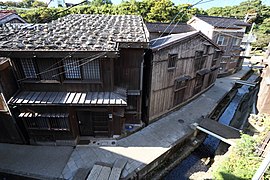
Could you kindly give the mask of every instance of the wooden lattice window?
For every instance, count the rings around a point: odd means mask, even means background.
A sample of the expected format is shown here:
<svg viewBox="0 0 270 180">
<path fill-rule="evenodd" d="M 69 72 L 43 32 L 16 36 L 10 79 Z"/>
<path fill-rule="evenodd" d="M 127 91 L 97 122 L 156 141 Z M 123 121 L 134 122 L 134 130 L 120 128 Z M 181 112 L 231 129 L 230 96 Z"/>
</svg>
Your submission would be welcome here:
<svg viewBox="0 0 270 180">
<path fill-rule="evenodd" d="M 28 129 L 47 129 L 48 131 L 49 127 L 49 124 L 46 118 L 36 117 L 30 117 L 32 118 L 28 117 L 30 118 L 24 118 L 26 124 Z"/>
<path fill-rule="evenodd" d="M 177 57 L 178 59 L 178 54 L 169 54 L 168 63 L 168 69 L 172 69 L 176 67 Z"/>
<path fill-rule="evenodd" d="M 38 114 L 38 115 L 30 113 L 23 113 L 22 117 L 25 124 L 28 129 L 50 130 L 69 130 L 68 115 L 60 115 L 62 116 L 55 114 Z"/>
<path fill-rule="evenodd" d="M 65 77 L 67 79 L 81 79 L 81 75 L 80 64 L 78 59 L 73 59 L 69 58 L 71 59 L 66 59 L 63 61 L 64 65 Z"/>
<path fill-rule="evenodd" d="M 67 118 L 63 117 L 59 117 L 57 118 L 49 118 L 50 128 L 56 130 L 67 130 L 69 129 L 68 120 Z"/>
<path fill-rule="evenodd" d="M 36 70 L 32 59 L 30 58 L 22 58 L 24 59 L 20 59 L 21 64 L 24 74 L 25 78 L 34 79 L 38 78 L 37 77 Z"/>
<path fill-rule="evenodd" d="M 96 60 L 88 62 L 90 60 L 86 60 L 81 62 L 83 65 L 82 64 L 83 79 L 88 80 L 99 81 L 100 79 L 100 67 L 99 60 Z"/>
</svg>

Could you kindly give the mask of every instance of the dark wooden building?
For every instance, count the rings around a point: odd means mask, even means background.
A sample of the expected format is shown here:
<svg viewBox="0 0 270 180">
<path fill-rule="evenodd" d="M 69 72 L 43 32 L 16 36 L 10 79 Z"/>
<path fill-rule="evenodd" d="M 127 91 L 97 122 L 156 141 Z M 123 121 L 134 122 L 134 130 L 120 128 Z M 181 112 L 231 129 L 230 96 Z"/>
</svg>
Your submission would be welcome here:
<svg viewBox="0 0 270 180">
<path fill-rule="evenodd" d="M 197 31 L 191 25 L 184 23 L 180 23 L 174 24 L 158 22 L 151 22 L 147 23 L 146 24 L 147 28 L 150 34 L 150 40 L 165 36 L 172 34 L 184 33 L 193 31 Z"/>
<path fill-rule="evenodd" d="M 9 59 L 5 58 L 0 58 L 0 142 L 3 143 L 19 143 L 21 144 L 25 142 L 18 124 L 16 122 L 14 117 L 13 117 L 7 104 L 7 101 L 11 98 L 13 94 L 17 92 L 18 88 L 16 79 L 14 75 L 12 67 L 11 67 Z"/>
<path fill-rule="evenodd" d="M 240 45 L 247 27 L 251 25 L 236 18 L 218 17 L 214 16 L 196 15 L 187 22 L 189 24 L 194 28 L 201 31 L 208 37 L 214 41 L 224 52 L 221 58 L 221 62 L 219 72 L 219 76 L 228 75 L 236 72 L 242 68 L 244 57 L 240 56 L 240 54 L 244 49 L 241 48 Z"/>
<path fill-rule="evenodd" d="M 11 97 L 8 103 L 17 122 L 22 122 L 27 136 L 31 144 L 40 144 L 75 145 L 81 137 L 111 137 L 121 134 L 124 123 L 130 123 L 141 124 L 141 117 L 142 89 L 144 50 L 148 48 L 148 32 L 141 17 L 130 15 L 69 15 L 47 24 L 35 25 L 23 28 L 9 24 L 2 26 L 0 30 L 0 55 L 11 58 L 19 87 L 19 91 Z"/>
<path fill-rule="evenodd" d="M 175 34 L 155 39 L 150 41 L 150 51 L 147 52 L 146 59 L 144 89 L 144 118 L 147 123 L 164 114 L 180 106 L 205 91 L 215 82 L 220 64 L 220 59 L 222 51 L 220 49 L 215 43 L 202 33 L 197 31 Z"/>
</svg>

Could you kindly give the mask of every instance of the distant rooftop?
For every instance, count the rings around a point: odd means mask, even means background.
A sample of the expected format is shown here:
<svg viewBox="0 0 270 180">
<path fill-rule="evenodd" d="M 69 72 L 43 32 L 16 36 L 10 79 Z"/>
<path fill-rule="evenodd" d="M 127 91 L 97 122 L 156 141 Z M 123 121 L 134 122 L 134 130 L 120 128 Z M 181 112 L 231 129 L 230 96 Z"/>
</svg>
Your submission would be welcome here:
<svg viewBox="0 0 270 180">
<path fill-rule="evenodd" d="M 192 31 L 196 31 L 195 30 L 192 26 L 185 23 L 172 24 L 166 23 L 157 22 L 155 23 L 146 23 L 147 28 L 150 33 L 162 33 L 162 32 L 166 33 L 170 33 L 174 34 L 179 33 L 183 33 Z"/>
<path fill-rule="evenodd" d="M 24 27 L 12 24 L 6 24 L 0 27 L 0 49 L 6 49 L 31 51 L 38 50 L 66 50 L 109 51 L 113 51 L 117 50 L 117 42 L 136 43 L 148 43 L 148 31 L 143 22 L 142 17 L 133 15 L 100 15 L 72 14 L 58 19 L 47 24 L 41 24 L 31 25 Z"/>
<path fill-rule="evenodd" d="M 17 14 L 15 10 L 0 10 L 0 25 L 6 23 L 7 23 L 12 20 L 14 19 L 18 19 L 21 23 L 25 23 L 25 21 L 18 15 Z"/>
<path fill-rule="evenodd" d="M 217 28 L 227 28 L 240 29 L 242 28 L 238 26 L 250 26 L 250 24 L 238 19 L 234 18 L 223 17 L 213 16 L 200 15 L 196 15 L 196 17 L 200 19 Z"/>
</svg>

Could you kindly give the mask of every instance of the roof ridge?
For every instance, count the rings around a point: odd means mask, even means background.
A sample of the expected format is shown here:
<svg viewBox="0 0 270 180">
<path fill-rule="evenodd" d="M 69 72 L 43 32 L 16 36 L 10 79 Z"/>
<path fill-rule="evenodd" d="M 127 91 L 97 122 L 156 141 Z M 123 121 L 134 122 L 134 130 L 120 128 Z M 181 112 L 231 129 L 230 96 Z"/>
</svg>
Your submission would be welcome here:
<svg viewBox="0 0 270 180">
<path fill-rule="evenodd" d="M 240 20 L 242 19 L 238 19 L 235 17 L 228 17 L 216 16 L 202 15 L 194 15 L 197 17 L 205 17 L 214 18 L 218 18 L 231 19 Z"/>
</svg>

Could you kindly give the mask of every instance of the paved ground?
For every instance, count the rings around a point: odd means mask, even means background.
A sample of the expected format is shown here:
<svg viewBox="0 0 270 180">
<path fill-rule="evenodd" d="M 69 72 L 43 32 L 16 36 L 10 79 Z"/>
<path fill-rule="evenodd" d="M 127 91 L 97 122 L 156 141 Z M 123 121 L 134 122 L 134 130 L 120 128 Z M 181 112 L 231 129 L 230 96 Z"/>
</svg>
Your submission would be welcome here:
<svg viewBox="0 0 270 180">
<path fill-rule="evenodd" d="M 61 173 L 63 170 L 73 150 L 73 147 L 64 147 L 42 146 L 30 146 L 24 145 L 4 144 L 0 144 L 0 171 L 5 172 L 24 175 L 28 175 L 32 177 L 44 179 L 51 179 L 60 177 Z"/>
<path fill-rule="evenodd" d="M 213 87 L 196 99 L 179 110 L 174 112 L 152 124 L 137 132 L 136 133 L 118 141 L 115 146 L 77 146 L 73 152 L 66 167 L 65 168 L 62 173 L 65 179 L 71 179 L 79 168 L 92 168 L 95 162 L 103 162 L 113 164 L 116 159 L 121 158 L 125 158 L 128 162 L 122 174 L 122 178 L 126 177 L 135 171 L 141 169 L 167 151 L 179 140 L 184 137 L 188 133 L 193 131 L 190 127 L 191 124 L 199 121 L 202 116 L 205 116 L 211 112 L 221 98 L 231 89 L 234 84 L 234 81 L 241 77 L 248 71 L 243 70 L 233 75 L 225 78 L 218 79 Z M 180 119 L 184 121 L 179 122 Z"/>
<path fill-rule="evenodd" d="M 217 79 L 216 84 L 206 92 L 179 110 L 174 112 L 130 136 L 117 141 L 115 146 L 103 146 L 85 145 L 77 146 L 73 151 L 71 147 L 30 146 L 20 145 L 0 144 L 0 171 L 4 171 L 35 175 L 37 177 L 45 177 L 50 178 L 61 177 L 67 179 L 71 179 L 79 168 L 89 169 L 90 170 L 96 162 L 103 162 L 113 164 L 116 159 L 123 158 L 127 160 L 128 162 L 121 176 L 125 177 L 138 170 L 146 166 L 172 147 L 176 142 L 184 137 L 187 133 L 192 132 L 190 125 L 191 124 L 199 121 L 201 117 L 206 115 L 211 112 L 218 102 L 233 86 L 233 81 L 238 79 L 244 75 L 248 70 L 243 70 L 233 75 L 228 77 Z"/>
</svg>

